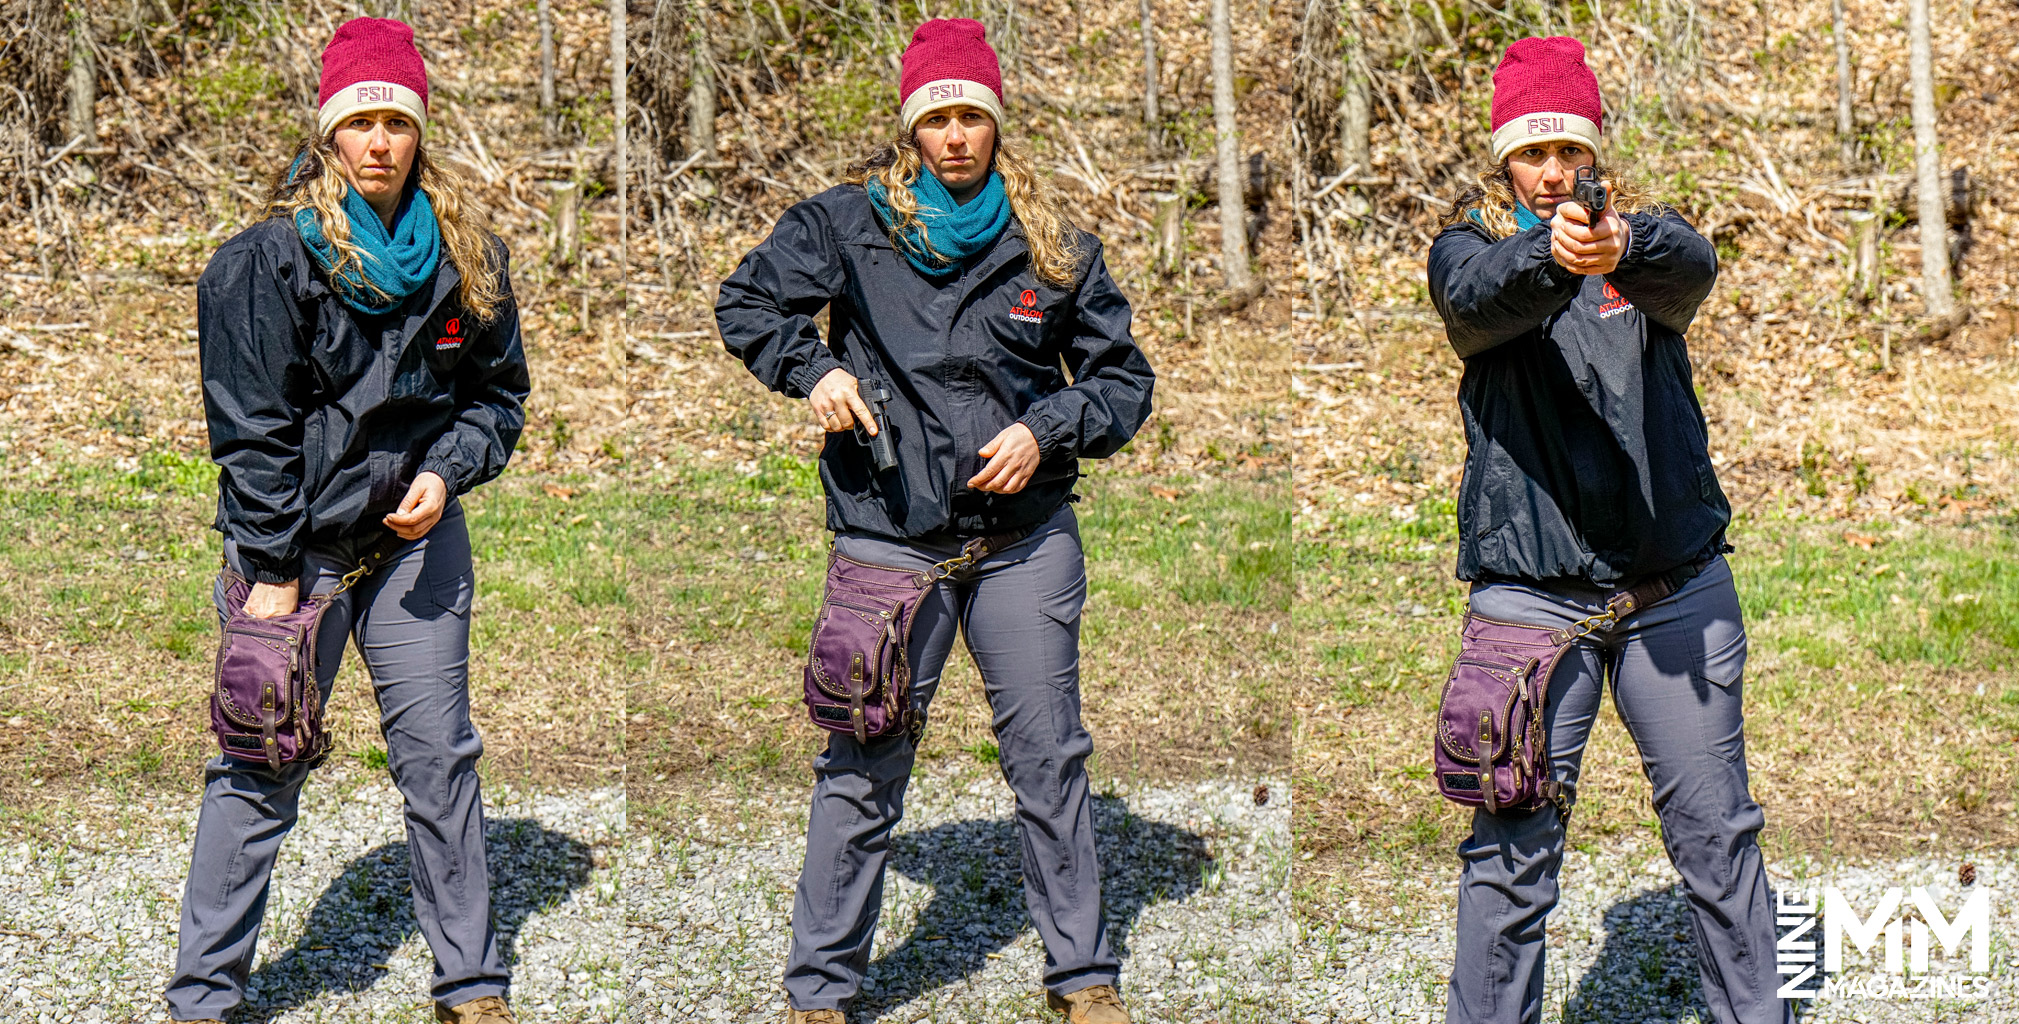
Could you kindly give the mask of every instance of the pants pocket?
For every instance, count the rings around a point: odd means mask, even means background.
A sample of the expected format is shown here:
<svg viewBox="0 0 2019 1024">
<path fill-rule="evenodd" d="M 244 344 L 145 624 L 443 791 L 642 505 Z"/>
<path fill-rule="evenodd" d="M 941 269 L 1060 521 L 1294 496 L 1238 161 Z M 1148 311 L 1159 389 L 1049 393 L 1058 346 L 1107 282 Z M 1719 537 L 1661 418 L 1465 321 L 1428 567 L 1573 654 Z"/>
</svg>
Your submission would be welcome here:
<svg viewBox="0 0 2019 1024">
<path fill-rule="evenodd" d="M 1040 599 L 1039 608 L 1046 616 L 1063 625 L 1072 626 L 1078 623 L 1087 597 L 1088 579 L 1082 572 L 1072 583 L 1062 590 Z"/>
<path fill-rule="evenodd" d="M 1704 685 L 1700 688 L 1706 702 L 1701 717 L 1705 750 L 1726 762 L 1736 762 L 1742 758 L 1744 751 L 1742 701 L 1742 677 L 1748 650 L 1747 638 L 1742 630 L 1699 658 L 1692 672 Z"/>
</svg>

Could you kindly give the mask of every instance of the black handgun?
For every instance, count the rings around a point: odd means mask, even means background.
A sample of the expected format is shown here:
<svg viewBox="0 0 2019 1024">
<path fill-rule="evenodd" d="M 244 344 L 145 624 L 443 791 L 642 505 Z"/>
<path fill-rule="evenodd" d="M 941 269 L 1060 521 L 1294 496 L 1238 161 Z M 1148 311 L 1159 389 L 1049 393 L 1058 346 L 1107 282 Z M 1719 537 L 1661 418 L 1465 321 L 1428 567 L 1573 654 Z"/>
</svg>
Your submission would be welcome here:
<svg viewBox="0 0 2019 1024">
<path fill-rule="evenodd" d="M 1598 179 L 1594 167 L 1587 166 L 1576 168 L 1573 197 L 1587 212 L 1591 218 L 1591 223 L 1595 224 L 1606 209 L 1609 201 L 1609 193 L 1606 185 Z"/>
<path fill-rule="evenodd" d="M 869 448 L 876 471 L 881 472 L 897 468 L 898 462 L 890 436 L 890 429 L 884 410 L 891 397 L 881 381 L 868 378 L 858 379 L 858 394 L 864 404 L 869 409 L 876 428 L 875 436 L 869 435 L 860 421 L 853 427 L 857 440 Z"/>
</svg>

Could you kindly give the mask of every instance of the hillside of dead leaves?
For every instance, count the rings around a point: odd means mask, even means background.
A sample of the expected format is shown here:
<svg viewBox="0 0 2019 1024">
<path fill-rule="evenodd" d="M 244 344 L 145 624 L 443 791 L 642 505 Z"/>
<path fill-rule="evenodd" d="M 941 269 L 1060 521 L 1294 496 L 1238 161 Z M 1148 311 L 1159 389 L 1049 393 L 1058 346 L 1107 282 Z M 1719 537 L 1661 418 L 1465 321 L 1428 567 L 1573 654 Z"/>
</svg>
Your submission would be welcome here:
<svg viewBox="0 0 2019 1024">
<path fill-rule="evenodd" d="M 1153 471 L 1254 473 L 1287 468 L 1287 320 L 1292 220 L 1282 125 L 1290 107 L 1289 54 L 1295 24 L 1288 6 L 1261 0 L 1235 3 L 1234 53 L 1243 151 L 1262 173 L 1249 182 L 1256 266 L 1270 291 L 1238 314 L 1221 309 L 1218 218 L 1211 172 L 1213 146 L 1207 0 L 1155 3 L 1163 121 L 1155 140 L 1142 122 L 1143 64 L 1135 5 L 1007 4 L 990 1 L 933 8 L 931 15 L 982 19 L 1002 59 L 1008 112 L 1005 133 L 1027 145 L 1064 193 L 1074 222 L 1102 239 L 1107 265 L 1135 306 L 1135 335 L 1158 373 L 1155 417 L 1115 465 Z M 845 3 L 826 11 L 789 6 L 779 19 L 747 19 L 728 6 L 705 20 L 715 44 L 720 105 L 713 153 L 651 154 L 635 194 L 630 274 L 636 417 L 703 454 L 749 462 L 780 452 L 807 459 L 819 450 L 820 430 L 795 402 L 767 394 L 735 361 L 724 358 L 711 316 L 715 287 L 791 204 L 831 186 L 895 132 L 898 58 L 915 23 L 908 7 Z M 1187 199 L 1182 256 L 1160 269 L 1156 259 L 1155 202 L 1173 194 Z M 652 130 L 679 135 L 682 125 L 653 125 Z"/>
<path fill-rule="evenodd" d="M 1757 4 L 1717 1 L 1581 8 L 1573 25 L 1529 5 L 1448 8 L 1444 27 L 1373 4 L 1362 14 L 1383 33 L 1368 43 L 1373 75 L 1372 169 L 1348 177 L 1325 165 L 1327 139 L 1304 140 L 1318 167 L 1309 175 L 1295 313 L 1296 472 L 1302 535 L 1324 536 L 1334 510 L 1383 510 L 1452 494 L 1465 449 L 1454 398 L 1458 369 L 1425 290 L 1424 259 L 1442 213 L 1485 164 L 1491 71 L 1509 40 L 1531 34 L 1573 34 L 1584 40 L 1607 103 L 1608 163 L 1646 181 L 1718 244 L 1721 277 L 1687 336 L 1721 477 L 1740 514 L 1785 513 L 1859 520 L 1973 521 L 2010 512 L 2019 480 L 2019 294 L 2019 196 L 2013 195 L 2019 148 L 2019 9 L 1934 0 L 1934 51 L 1945 179 L 1958 292 L 1971 313 L 1946 335 L 1922 320 L 1904 5 L 1847 2 L 1857 140 L 1847 155 L 1836 133 L 1837 84 L 1829 3 Z M 1877 277 L 1868 290 L 1858 282 L 1853 217 L 1868 214 L 1880 225 Z"/>
<path fill-rule="evenodd" d="M 150 451 L 199 456 L 208 450 L 198 388 L 194 283 L 219 243 L 264 216 L 262 198 L 311 122 L 323 45 L 353 10 L 341 4 L 245 4 L 229 18 L 205 7 L 169 23 L 145 6 L 98 12 L 98 142 L 63 153 L 25 152 L 28 135 L 9 123 L 7 215 L 0 219 L 0 467 L 107 458 L 128 469 Z M 562 471 L 606 466 L 643 442 L 625 415 L 626 360 L 611 331 L 620 321 L 614 201 L 584 203 L 578 260 L 558 264 L 549 207 L 557 185 L 607 191 L 610 142 L 608 8 L 588 3 L 555 3 L 560 116 L 550 132 L 537 112 L 537 30 L 509 4 L 450 0 L 427 5 L 416 17 L 417 41 L 431 71 L 430 150 L 469 179 L 513 255 L 512 277 L 535 384 L 520 468 Z"/>
</svg>

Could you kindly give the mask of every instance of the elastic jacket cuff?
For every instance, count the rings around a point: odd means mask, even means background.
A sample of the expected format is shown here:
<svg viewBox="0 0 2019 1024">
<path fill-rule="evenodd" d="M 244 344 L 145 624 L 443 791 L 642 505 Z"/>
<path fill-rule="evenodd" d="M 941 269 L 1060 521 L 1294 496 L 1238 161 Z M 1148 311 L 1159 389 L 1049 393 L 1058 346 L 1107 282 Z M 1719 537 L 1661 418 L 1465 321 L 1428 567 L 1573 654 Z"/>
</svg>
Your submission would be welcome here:
<svg viewBox="0 0 2019 1024">
<path fill-rule="evenodd" d="M 1579 280 L 1581 276 L 1564 267 L 1556 260 L 1552 246 L 1552 232 L 1544 224 L 1535 243 L 1538 257 L 1542 265 L 1542 273 L 1548 277 L 1551 283 L 1559 287 L 1567 286 Z"/>
<path fill-rule="evenodd" d="M 842 364 L 822 345 L 808 364 L 792 372 L 787 378 L 784 393 L 793 398 L 805 399 L 822 378 L 835 369 L 842 368 Z"/>
<path fill-rule="evenodd" d="M 460 472 L 452 462 L 442 458 L 428 458 L 420 467 L 416 475 L 420 473 L 433 472 L 443 479 L 451 495 L 458 495 L 464 493 Z"/>
<path fill-rule="evenodd" d="M 1628 245 L 1619 262 L 1622 267 L 1639 263 L 1645 260 L 1649 242 L 1654 233 L 1652 223 L 1646 225 L 1636 224 L 1636 218 L 1648 218 L 1647 214 L 1627 214 L 1622 217 L 1629 230 Z"/>
<path fill-rule="evenodd" d="M 1063 450 L 1064 431 L 1062 425 L 1048 427 L 1027 415 L 1017 421 L 1025 425 L 1032 433 L 1038 445 L 1040 464 L 1049 463 Z"/>
<path fill-rule="evenodd" d="M 298 581 L 302 574 L 298 565 L 293 571 L 280 570 L 269 567 L 253 566 L 252 581 L 259 584 L 280 585 Z"/>
</svg>

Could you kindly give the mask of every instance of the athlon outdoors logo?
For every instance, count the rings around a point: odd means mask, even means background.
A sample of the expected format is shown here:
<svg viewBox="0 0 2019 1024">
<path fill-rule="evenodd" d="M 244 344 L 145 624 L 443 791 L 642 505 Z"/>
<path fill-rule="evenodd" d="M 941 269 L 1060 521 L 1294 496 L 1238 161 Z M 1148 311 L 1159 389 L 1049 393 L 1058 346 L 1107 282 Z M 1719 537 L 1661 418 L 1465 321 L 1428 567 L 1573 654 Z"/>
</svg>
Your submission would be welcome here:
<svg viewBox="0 0 2019 1024">
<path fill-rule="evenodd" d="M 1635 307 L 1629 300 L 1625 299 L 1610 281 L 1605 281 L 1602 286 L 1602 292 L 1605 300 L 1600 308 L 1599 315 L 1600 319 L 1607 319 L 1631 310 Z"/>
<path fill-rule="evenodd" d="M 1036 291 L 1029 289 L 1024 289 L 1019 296 L 1020 305 L 1012 305 L 1010 314 L 1012 318 L 1029 323 L 1041 323 L 1043 313 L 1035 308 L 1037 300 Z"/>
<path fill-rule="evenodd" d="M 448 337 L 439 338 L 436 343 L 436 351 L 452 350 L 460 347 L 465 339 L 460 336 L 460 318 L 450 318 L 444 326 Z"/>
</svg>

